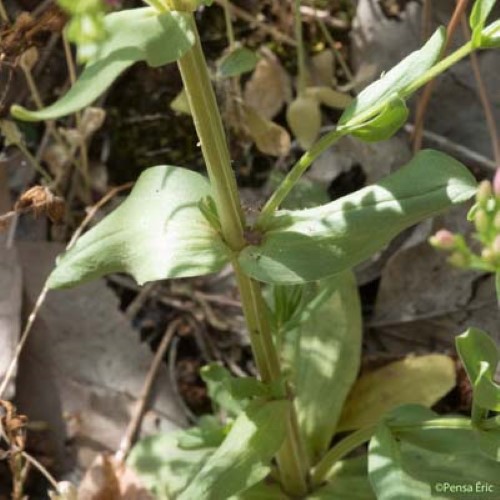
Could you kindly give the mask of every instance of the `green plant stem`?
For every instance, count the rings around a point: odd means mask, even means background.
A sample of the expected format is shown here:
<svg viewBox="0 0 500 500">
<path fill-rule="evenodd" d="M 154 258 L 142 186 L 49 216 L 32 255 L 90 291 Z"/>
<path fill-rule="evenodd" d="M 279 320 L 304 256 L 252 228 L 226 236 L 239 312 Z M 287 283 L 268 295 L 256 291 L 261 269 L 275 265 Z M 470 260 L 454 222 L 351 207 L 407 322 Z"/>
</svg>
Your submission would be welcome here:
<svg viewBox="0 0 500 500">
<path fill-rule="evenodd" d="M 356 449 L 364 443 L 370 440 L 377 428 L 376 424 L 368 427 L 360 429 L 352 433 L 331 448 L 314 469 L 312 475 L 312 482 L 314 486 L 318 486 L 327 481 L 336 463 L 348 454 Z"/>
<path fill-rule="evenodd" d="M 264 207 L 256 224 L 259 227 L 264 227 L 267 221 L 278 208 L 310 165 L 325 151 L 339 140 L 343 135 L 347 135 L 354 128 L 361 125 L 376 115 L 382 110 L 386 103 L 385 102 L 378 106 L 374 106 L 363 113 L 356 115 L 347 123 L 320 138 L 293 166 L 285 178 L 283 182 L 273 194 Z M 474 49 L 472 43 L 468 42 L 447 57 L 441 60 L 431 68 L 423 75 L 409 86 L 401 97 L 406 98 L 430 81 L 459 61 L 470 54 Z"/>
<path fill-rule="evenodd" d="M 326 150 L 338 141 L 344 135 L 349 132 L 343 128 L 337 128 L 337 129 L 325 135 L 316 142 L 295 164 L 282 182 L 266 203 L 261 212 L 256 225 L 259 227 L 264 227 L 267 221 L 278 208 L 311 164 Z"/>
<path fill-rule="evenodd" d="M 229 0 L 224 0 L 224 12 L 225 18 L 226 32 L 230 50 L 234 49 L 235 43 L 235 38 L 231 12 Z"/>
<path fill-rule="evenodd" d="M 378 425 L 372 425 L 353 432 L 330 449 L 314 469 L 312 475 L 312 482 L 314 486 L 318 486 L 330 479 L 331 476 L 337 463 L 347 455 L 372 438 L 377 429 Z M 387 422 L 394 434 L 403 434 L 407 432 L 418 430 L 445 429 L 470 429 L 474 426 L 471 420 L 463 418 L 439 418 L 411 424 L 398 425 Z"/>
<path fill-rule="evenodd" d="M 220 114 L 216 101 L 193 16 L 191 16 L 192 29 L 196 37 L 194 47 L 177 62 L 179 67 L 202 149 L 214 195 L 221 226 L 222 235 L 227 245 L 234 255 L 246 245 L 244 234 L 244 221 L 234 173 L 231 167 L 229 152 Z M 233 263 L 257 367 L 264 381 L 281 381 L 281 367 L 267 316 L 268 312 L 260 288 L 260 284 L 250 279 L 241 269 L 235 256 Z M 293 424 L 296 418 L 292 404 L 291 414 L 285 425 L 287 430 L 285 441 L 277 457 L 280 473 L 284 487 L 289 493 L 296 495 L 304 495 L 307 491 L 306 475 L 308 467 L 301 449 L 300 437 Z M 171 0 L 174 9 L 178 0 Z"/>
<path fill-rule="evenodd" d="M 297 47 L 298 80 L 297 81 L 297 92 L 299 96 L 303 95 L 307 86 L 307 80 L 306 63 L 304 41 L 303 36 L 302 17 L 300 7 L 301 9 L 301 0 L 295 0 L 294 6 L 295 36 Z"/>
</svg>

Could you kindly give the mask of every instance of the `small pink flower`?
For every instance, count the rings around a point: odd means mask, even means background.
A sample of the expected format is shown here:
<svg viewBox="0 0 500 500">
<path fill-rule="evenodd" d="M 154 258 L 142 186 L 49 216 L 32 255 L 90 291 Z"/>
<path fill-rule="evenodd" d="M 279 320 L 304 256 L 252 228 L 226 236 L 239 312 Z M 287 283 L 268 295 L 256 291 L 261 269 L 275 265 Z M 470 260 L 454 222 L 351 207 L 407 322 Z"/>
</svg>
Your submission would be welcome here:
<svg viewBox="0 0 500 500">
<path fill-rule="evenodd" d="M 493 181 L 493 191 L 496 196 L 500 196 L 500 169 L 499 167 L 496 171 Z"/>
<path fill-rule="evenodd" d="M 437 232 L 431 239 L 431 244 L 436 247 L 442 249 L 454 249 L 456 241 L 455 240 L 455 235 L 446 229 L 442 229 Z"/>
</svg>

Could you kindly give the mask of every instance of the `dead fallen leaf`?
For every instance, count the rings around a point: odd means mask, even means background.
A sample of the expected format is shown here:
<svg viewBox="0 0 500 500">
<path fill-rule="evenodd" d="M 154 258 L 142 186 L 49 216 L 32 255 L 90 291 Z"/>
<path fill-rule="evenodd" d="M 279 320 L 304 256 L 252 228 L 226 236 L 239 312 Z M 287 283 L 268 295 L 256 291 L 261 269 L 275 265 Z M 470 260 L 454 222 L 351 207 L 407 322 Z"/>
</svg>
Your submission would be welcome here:
<svg viewBox="0 0 500 500">
<path fill-rule="evenodd" d="M 262 50 L 261 57 L 252 76 L 245 86 L 244 93 L 244 100 L 247 105 L 251 107 L 261 116 L 271 121 L 282 108 L 285 103 L 290 101 L 292 94 L 291 79 L 284 69 L 276 56 L 270 50 Z"/>
<path fill-rule="evenodd" d="M 332 87 L 337 83 L 334 75 L 335 69 L 335 58 L 332 49 L 327 49 L 311 57 L 311 78 L 315 86 L 321 86 Z"/>
<path fill-rule="evenodd" d="M 289 104 L 287 111 L 287 120 L 288 124 L 301 147 L 306 150 L 312 146 L 318 137 L 321 129 L 321 110 L 318 100 L 313 97 L 306 95 L 298 97 Z"/>
<path fill-rule="evenodd" d="M 69 290 L 50 292 L 36 322 L 20 360 L 18 382 L 18 408 L 33 420 L 47 422 L 52 430 L 57 459 L 62 460 L 67 425 L 71 424 L 71 436 L 75 446 L 79 466 L 86 469 L 99 452 L 117 450 L 140 393 L 153 356 L 148 345 L 141 343 L 137 333 L 119 310 L 119 300 L 101 279 Z M 173 429 L 185 423 L 184 414 L 176 405 L 166 367 L 162 367 L 159 372 L 156 387 L 152 395 L 152 409 L 146 413 L 142 427 L 143 435 Z M 62 250 L 62 245 L 39 243 L 22 243 L 19 251 L 25 273 L 24 287 L 29 309 L 36 299 L 48 274 L 53 267 L 55 258 Z"/>
<path fill-rule="evenodd" d="M 244 114 L 244 120 L 248 133 L 254 141 L 257 147 L 262 153 L 274 156 L 285 156 L 290 152 L 291 142 L 290 136 L 286 129 L 275 123 L 261 116 L 252 107 L 242 104 L 242 111 Z"/>
<path fill-rule="evenodd" d="M 385 413 L 403 404 L 419 404 L 429 408 L 443 397 L 455 386 L 456 381 L 455 362 L 448 356 L 437 354 L 416 357 L 410 356 L 363 375 L 356 382 L 349 395 L 343 410 L 339 424 L 339 431 L 353 430 L 376 424 Z"/>
<path fill-rule="evenodd" d="M 109 454 L 100 454 L 96 458 L 86 473 L 78 489 L 78 500 L 152 500 L 153 498 L 140 482 L 138 476 L 131 470 L 124 465 L 117 465 L 114 459 Z"/>
</svg>

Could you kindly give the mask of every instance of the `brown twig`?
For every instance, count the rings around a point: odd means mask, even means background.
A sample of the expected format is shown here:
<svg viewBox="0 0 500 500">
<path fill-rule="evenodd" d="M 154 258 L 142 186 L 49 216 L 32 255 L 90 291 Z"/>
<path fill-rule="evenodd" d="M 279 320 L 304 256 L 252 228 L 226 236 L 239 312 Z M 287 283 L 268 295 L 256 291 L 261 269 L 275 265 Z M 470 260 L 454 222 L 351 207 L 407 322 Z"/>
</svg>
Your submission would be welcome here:
<svg viewBox="0 0 500 500">
<path fill-rule="evenodd" d="M 470 61 L 477 86 L 477 90 L 484 112 L 485 118 L 492 144 L 492 150 L 497 168 L 500 168 L 500 140 L 496 123 L 495 118 L 492 111 L 492 107 L 484 81 L 481 74 L 478 56 L 476 52 L 471 52 L 470 57 Z M 470 38 L 471 34 L 465 15 L 463 15 L 461 21 L 463 32 L 466 38 Z"/>
<path fill-rule="evenodd" d="M 48 293 L 48 286 L 45 284 L 42 290 L 28 319 L 15 352 L 0 386 L 0 398 L 2 397 L 14 372 L 17 362 L 31 331 L 35 321 Z M 115 196 L 120 192 L 131 187 L 134 183 L 128 183 L 111 190 L 98 201 L 89 211 L 87 215 L 74 233 L 66 248 L 68 250 L 73 247 L 83 231 L 102 206 Z"/>
<path fill-rule="evenodd" d="M 413 149 L 415 152 L 421 149 L 422 143 L 424 123 L 426 111 L 432 95 L 435 85 L 435 79 L 426 85 L 417 104 L 415 116 L 415 130 L 413 138 Z M 447 35 L 445 45 L 442 52 L 441 57 L 446 53 L 452 38 L 459 24 L 464 12 L 470 0 L 458 0 L 451 19 L 447 27 Z"/>
<path fill-rule="evenodd" d="M 495 162 L 481 154 L 462 145 L 456 143 L 441 135 L 423 129 L 423 138 L 429 141 L 444 151 L 454 154 L 464 162 L 489 170 L 495 170 L 497 166 Z M 414 135 L 414 126 L 411 124 L 406 124 L 404 128 L 410 135 Z"/>
<path fill-rule="evenodd" d="M 124 436 L 121 441 L 118 450 L 115 455 L 118 465 L 122 465 L 127 457 L 139 431 L 142 421 L 157 374 L 167 350 L 182 320 L 178 319 L 170 323 L 165 332 L 156 352 L 148 372 L 139 398 L 136 403 L 134 411 Z"/>
<path fill-rule="evenodd" d="M 257 19 L 251 14 L 245 10 L 232 4 L 232 3 L 228 1 L 228 6 L 234 16 L 238 17 L 243 20 L 247 22 L 251 25 L 255 25 L 262 31 L 268 34 L 277 40 L 292 46 L 296 46 L 295 40 L 284 33 L 278 30 L 271 25 L 266 24 L 262 22 Z M 224 9 L 225 0 L 215 0 L 215 4 L 216 3 Z"/>
</svg>

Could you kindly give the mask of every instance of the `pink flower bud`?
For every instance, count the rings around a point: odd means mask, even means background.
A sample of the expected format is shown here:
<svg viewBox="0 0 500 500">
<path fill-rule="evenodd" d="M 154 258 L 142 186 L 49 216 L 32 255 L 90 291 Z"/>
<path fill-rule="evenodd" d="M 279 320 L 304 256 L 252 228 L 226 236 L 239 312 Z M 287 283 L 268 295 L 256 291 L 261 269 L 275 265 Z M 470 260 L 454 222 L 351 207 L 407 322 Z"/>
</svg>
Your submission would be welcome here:
<svg viewBox="0 0 500 500">
<path fill-rule="evenodd" d="M 456 243 L 455 235 L 448 230 L 442 229 L 437 232 L 434 236 L 430 238 L 430 243 L 437 248 L 445 250 L 450 250 L 454 248 Z"/>
<path fill-rule="evenodd" d="M 500 168 L 498 168 L 495 173 L 495 175 L 493 181 L 493 191 L 496 196 L 500 197 Z"/>
</svg>

